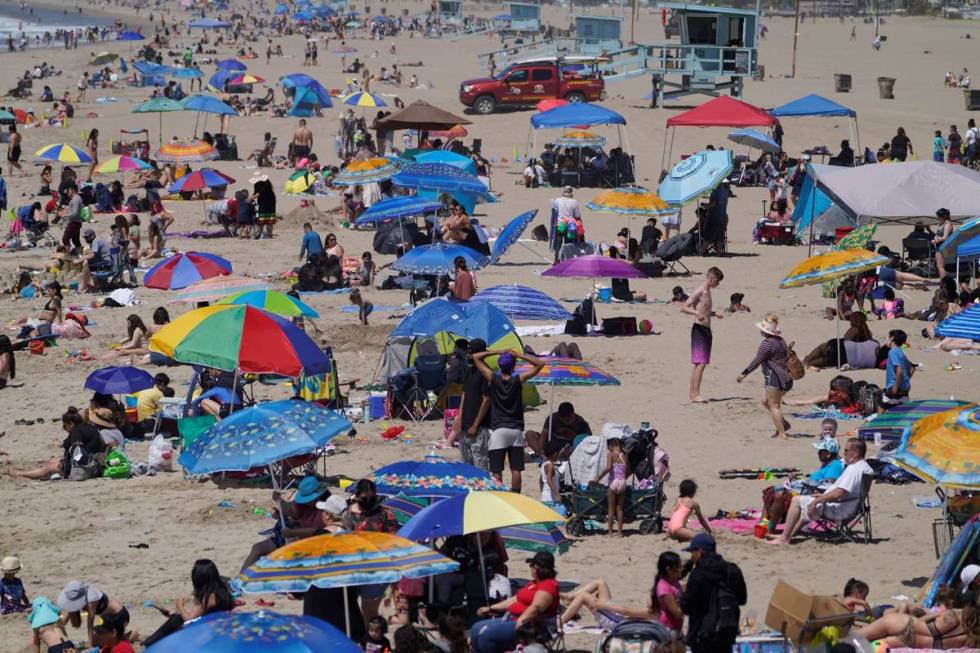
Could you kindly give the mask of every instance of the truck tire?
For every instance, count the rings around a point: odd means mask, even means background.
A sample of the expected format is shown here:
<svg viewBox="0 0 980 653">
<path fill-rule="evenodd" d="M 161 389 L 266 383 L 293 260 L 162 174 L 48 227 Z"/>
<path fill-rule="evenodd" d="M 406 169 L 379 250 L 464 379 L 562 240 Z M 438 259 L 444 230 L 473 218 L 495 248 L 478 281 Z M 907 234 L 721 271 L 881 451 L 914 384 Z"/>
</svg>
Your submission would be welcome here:
<svg viewBox="0 0 980 653">
<path fill-rule="evenodd" d="M 473 104 L 474 110 L 481 115 L 487 115 L 491 114 L 495 111 L 496 105 L 495 98 L 491 95 L 482 95 L 477 97 Z"/>
<path fill-rule="evenodd" d="M 570 103 L 582 103 L 586 101 L 585 96 L 581 93 L 577 92 L 574 92 L 567 94 L 565 99 Z"/>
</svg>

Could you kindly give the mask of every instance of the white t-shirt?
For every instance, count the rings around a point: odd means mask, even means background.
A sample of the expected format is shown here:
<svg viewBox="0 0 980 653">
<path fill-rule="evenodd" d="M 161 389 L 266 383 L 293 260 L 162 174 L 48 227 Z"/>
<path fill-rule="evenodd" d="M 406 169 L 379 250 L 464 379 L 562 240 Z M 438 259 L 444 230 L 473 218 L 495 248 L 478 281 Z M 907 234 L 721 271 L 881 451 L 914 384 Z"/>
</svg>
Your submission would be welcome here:
<svg viewBox="0 0 980 653">
<path fill-rule="evenodd" d="M 968 145 L 974 144 L 977 141 L 978 135 L 980 132 L 976 127 L 973 127 L 968 129 L 965 135 L 965 143 Z"/>
<path fill-rule="evenodd" d="M 558 219 L 567 218 L 581 218 L 581 214 L 578 201 L 573 198 L 564 197 L 560 197 L 553 200 L 553 205 L 556 210 Z"/>
<path fill-rule="evenodd" d="M 873 474 L 873 471 L 868 463 L 863 459 L 845 466 L 844 473 L 828 488 L 827 492 L 837 489 L 842 489 L 845 493 L 840 501 L 826 503 L 823 512 L 823 516 L 832 519 L 842 519 L 854 514 L 856 507 L 853 502 L 860 496 L 863 474 Z"/>
</svg>

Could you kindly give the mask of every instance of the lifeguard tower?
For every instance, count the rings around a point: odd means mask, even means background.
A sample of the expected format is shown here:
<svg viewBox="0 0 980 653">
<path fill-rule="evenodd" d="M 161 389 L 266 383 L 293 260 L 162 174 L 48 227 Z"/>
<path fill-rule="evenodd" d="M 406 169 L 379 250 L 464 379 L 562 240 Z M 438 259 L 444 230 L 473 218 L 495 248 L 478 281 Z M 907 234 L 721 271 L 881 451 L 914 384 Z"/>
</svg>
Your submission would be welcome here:
<svg viewBox="0 0 980 653">
<path fill-rule="evenodd" d="M 540 14 L 540 5 L 536 3 L 520 2 L 510 2 L 509 7 L 510 25 L 505 31 L 516 33 L 537 33 L 540 29 L 541 25 Z"/>
<path fill-rule="evenodd" d="M 438 6 L 440 19 L 445 22 L 461 22 L 463 15 L 462 0 L 439 0 Z"/>
<path fill-rule="evenodd" d="M 603 16 L 595 16 L 575 15 L 574 20 L 575 52 L 589 54 L 595 54 L 603 51 L 608 52 L 619 50 L 622 46 L 621 38 L 623 17 Z"/>
</svg>

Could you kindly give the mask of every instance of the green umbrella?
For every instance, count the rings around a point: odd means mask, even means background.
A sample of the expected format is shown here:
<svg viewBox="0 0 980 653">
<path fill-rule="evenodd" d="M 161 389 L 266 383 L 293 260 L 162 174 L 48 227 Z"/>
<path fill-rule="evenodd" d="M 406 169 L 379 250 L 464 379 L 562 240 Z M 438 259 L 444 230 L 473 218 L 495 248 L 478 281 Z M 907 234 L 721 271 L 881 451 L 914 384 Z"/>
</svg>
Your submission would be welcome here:
<svg viewBox="0 0 980 653">
<path fill-rule="evenodd" d="M 187 109 L 179 102 L 166 98 L 154 98 L 137 106 L 131 111 L 134 113 L 160 113 L 160 127 L 159 144 L 162 145 L 162 112 L 183 111 Z"/>
<path fill-rule="evenodd" d="M 5 110 L 0 110 L 0 121 L 12 120 L 16 120 L 16 116 L 13 114 Z"/>
</svg>

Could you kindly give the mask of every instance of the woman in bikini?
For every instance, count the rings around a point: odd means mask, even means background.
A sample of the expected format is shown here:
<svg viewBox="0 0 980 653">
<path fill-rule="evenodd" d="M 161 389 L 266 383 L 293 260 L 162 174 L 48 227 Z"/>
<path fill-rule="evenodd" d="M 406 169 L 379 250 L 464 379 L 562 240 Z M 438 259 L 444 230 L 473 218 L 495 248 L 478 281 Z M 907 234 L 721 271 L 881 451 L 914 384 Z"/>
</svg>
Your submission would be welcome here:
<svg viewBox="0 0 980 653">
<path fill-rule="evenodd" d="M 461 205 L 455 204 L 451 210 L 451 214 L 442 224 L 442 240 L 459 244 L 461 244 L 465 242 L 472 228 L 470 219 Z"/>
<path fill-rule="evenodd" d="M 147 349 L 148 343 L 148 329 L 145 324 L 139 316 L 135 314 L 130 314 L 127 318 L 127 340 L 121 343 L 118 349 L 111 350 L 101 357 L 102 360 L 108 360 L 121 357 L 138 355 L 142 356 L 149 353 Z"/>
<path fill-rule="evenodd" d="M 911 615 L 896 613 L 887 614 L 862 628 L 859 623 L 855 624 L 858 629 L 856 633 L 870 641 L 884 639 L 886 646 L 945 650 L 965 647 L 970 648 L 980 647 L 980 608 L 971 605 L 960 610 L 950 610 L 937 614 L 917 618 Z"/>
</svg>

